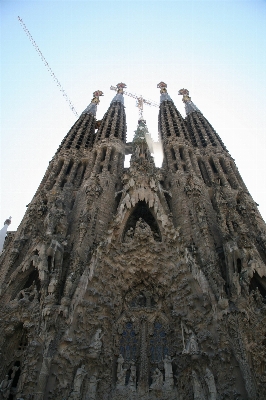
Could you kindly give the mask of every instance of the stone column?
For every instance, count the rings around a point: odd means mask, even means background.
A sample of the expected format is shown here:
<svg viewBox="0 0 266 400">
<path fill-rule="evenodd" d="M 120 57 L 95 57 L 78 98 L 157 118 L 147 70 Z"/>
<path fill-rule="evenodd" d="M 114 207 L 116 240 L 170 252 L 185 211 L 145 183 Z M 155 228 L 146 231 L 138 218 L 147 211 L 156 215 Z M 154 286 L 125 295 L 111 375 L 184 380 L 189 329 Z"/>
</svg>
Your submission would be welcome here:
<svg viewBox="0 0 266 400">
<path fill-rule="evenodd" d="M 147 322 L 145 317 L 144 316 L 141 322 L 141 335 L 140 342 L 141 346 L 140 353 L 140 372 L 138 388 L 138 393 L 142 395 L 148 393 L 149 389 L 149 377 L 148 358 L 147 353 L 148 349 L 147 342 Z"/>
</svg>

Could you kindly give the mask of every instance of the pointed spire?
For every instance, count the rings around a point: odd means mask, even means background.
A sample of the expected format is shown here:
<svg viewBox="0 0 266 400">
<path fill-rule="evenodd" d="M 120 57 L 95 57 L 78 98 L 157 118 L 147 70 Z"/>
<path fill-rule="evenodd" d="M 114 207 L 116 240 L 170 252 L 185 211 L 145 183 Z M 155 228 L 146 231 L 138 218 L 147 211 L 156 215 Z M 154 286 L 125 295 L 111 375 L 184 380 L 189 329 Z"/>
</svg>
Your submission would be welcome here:
<svg viewBox="0 0 266 400">
<path fill-rule="evenodd" d="M 171 98 L 167 92 L 167 84 L 163 82 L 159 82 L 161 83 L 157 84 L 157 88 L 160 88 L 160 94 L 161 92 L 160 100 L 160 104 L 165 101 L 169 101 L 173 102 Z"/>
<path fill-rule="evenodd" d="M 123 89 L 127 87 L 127 85 L 126 84 L 121 82 L 116 85 L 117 91 L 117 93 L 111 102 L 111 104 L 114 102 L 120 102 L 124 105 Z"/>
<path fill-rule="evenodd" d="M 138 122 L 137 130 L 135 132 L 134 137 L 132 142 L 133 146 L 133 156 L 132 161 L 137 161 L 135 160 L 141 158 L 145 158 L 153 163 L 154 163 L 153 158 L 150 153 L 153 153 L 153 141 L 147 127 L 146 122 L 144 119 L 139 119 Z"/>
<path fill-rule="evenodd" d="M 4 222 L 4 226 L 0 231 L 0 255 L 3 249 L 5 239 L 8 227 L 11 223 L 11 216 Z"/>
<path fill-rule="evenodd" d="M 97 109 L 97 105 L 101 102 L 100 101 L 99 97 L 104 95 L 102 91 L 98 90 L 93 93 L 93 100 L 92 98 L 91 102 L 83 112 L 82 114 L 91 114 L 95 116 L 96 116 Z"/>
<path fill-rule="evenodd" d="M 185 107 L 186 115 L 188 115 L 193 112 L 195 111 L 200 112 L 200 111 L 196 106 L 191 100 L 191 97 L 189 97 L 189 92 L 188 90 L 183 88 L 184 89 L 180 89 L 178 93 L 179 95 L 183 95 L 182 101 L 185 103 Z"/>
</svg>

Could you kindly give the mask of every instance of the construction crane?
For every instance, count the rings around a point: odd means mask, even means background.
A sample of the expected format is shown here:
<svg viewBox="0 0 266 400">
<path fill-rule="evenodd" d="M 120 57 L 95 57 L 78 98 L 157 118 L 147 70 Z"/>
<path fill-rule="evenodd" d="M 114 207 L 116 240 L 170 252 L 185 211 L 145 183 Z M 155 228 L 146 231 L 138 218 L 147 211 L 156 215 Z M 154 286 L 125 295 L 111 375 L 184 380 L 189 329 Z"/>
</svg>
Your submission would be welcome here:
<svg viewBox="0 0 266 400">
<path fill-rule="evenodd" d="M 70 108 L 76 117 L 80 116 L 79 115 L 75 109 L 75 108 L 68 96 L 66 92 L 57 78 L 46 60 L 35 41 L 31 35 L 25 24 L 22 19 L 18 15 L 18 19 L 23 29 L 30 40 L 35 49 L 50 73 L 50 74 L 56 83 L 59 88 L 60 91 L 68 103 Z"/>
<path fill-rule="evenodd" d="M 139 111 L 139 120 L 143 120 L 143 105 L 146 104 L 150 106 L 159 107 L 159 104 L 156 103 L 151 100 L 145 99 L 140 95 L 130 93 L 123 90 L 123 94 L 124 94 L 133 98 L 136 99 L 136 107 L 138 107 Z M 116 86 L 111 86 L 110 89 L 113 90 L 117 91 L 120 84 L 119 84 L 115 87 Z M 127 85 L 123 86 L 126 87 L 126 86 Z"/>
</svg>

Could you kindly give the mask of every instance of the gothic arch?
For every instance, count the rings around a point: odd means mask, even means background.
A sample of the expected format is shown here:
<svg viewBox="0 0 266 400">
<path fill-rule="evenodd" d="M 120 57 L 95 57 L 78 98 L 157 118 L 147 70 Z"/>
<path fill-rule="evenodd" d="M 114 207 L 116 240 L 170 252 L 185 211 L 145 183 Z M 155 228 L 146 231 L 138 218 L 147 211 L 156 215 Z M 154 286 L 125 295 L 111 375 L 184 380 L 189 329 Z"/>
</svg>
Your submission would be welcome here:
<svg viewBox="0 0 266 400">
<path fill-rule="evenodd" d="M 158 241 L 162 241 L 160 229 L 157 221 L 153 213 L 147 204 L 145 200 L 141 200 L 143 201 L 138 201 L 138 202 L 132 210 L 126 221 L 122 237 L 122 241 L 124 241 L 126 232 L 130 229 L 134 231 L 135 231 L 136 224 L 139 220 L 141 218 L 148 224 L 151 229 L 153 236 L 154 240 Z"/>
</svg>

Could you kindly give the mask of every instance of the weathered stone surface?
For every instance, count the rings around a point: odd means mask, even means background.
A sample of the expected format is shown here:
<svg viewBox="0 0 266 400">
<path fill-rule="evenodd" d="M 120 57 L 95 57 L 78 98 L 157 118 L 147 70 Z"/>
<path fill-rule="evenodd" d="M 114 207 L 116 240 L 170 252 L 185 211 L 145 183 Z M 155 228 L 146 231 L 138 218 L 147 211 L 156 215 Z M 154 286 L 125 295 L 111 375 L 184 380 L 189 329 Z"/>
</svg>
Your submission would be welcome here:
<svg viewBox="0 0 266 400">
<path fill-rule="evenodd" d="M 167 95 L 160 105 L 159 124 L 165 155 L 163 167 L 156 169 L 145 138 L 147 127 L 141 119 L 130 149 L 132 153 L 130 168 L 123 169 L 126 130 L 124 106 L 120 101 L 113 101 L 95 135 L 96 120 L 93 114 L 84 113 L 70 130 L 53 159 L 16 233 L 9 234 L 1 257 L 0 362 L 0 394 L 5 399 L 33 399 L 128 400 L 266 399 L 266 227 L 231 158 L 215 131 L 196 107 L 184 121 Z M 162 90 L 166 94 L 165 83 L 160 83 Z"/>
</svg>

